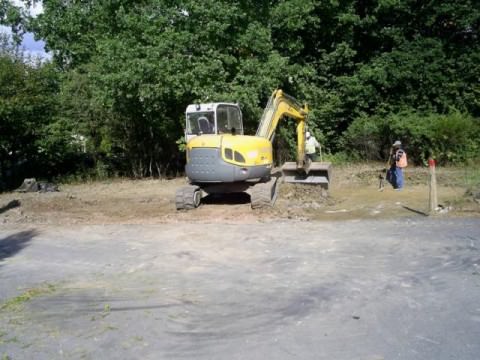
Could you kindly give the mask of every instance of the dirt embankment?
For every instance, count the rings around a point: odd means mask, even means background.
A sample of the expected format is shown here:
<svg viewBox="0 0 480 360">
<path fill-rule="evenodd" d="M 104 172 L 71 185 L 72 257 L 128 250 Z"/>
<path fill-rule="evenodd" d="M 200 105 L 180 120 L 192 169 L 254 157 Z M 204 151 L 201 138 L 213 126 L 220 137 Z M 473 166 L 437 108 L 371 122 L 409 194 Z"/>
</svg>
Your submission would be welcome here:
<svg viewBox="0 0 480 360">
<path fill-rule="evenodd" d="M 221 197 L 205 197 L 200 208 L 187 212 L 176 212 L 174 202 L 174 195 L 177 188 L 185 184 L 185 179 L 159 180 L 117 180 L 60 186 L 60 191 L 55 193 L 0 193 L 0 223 L 67 224 L 108 224 L 113 223 L 150 224 L 170 222 L 182 222 L 237 223 L 287 219 L 308 220 L 332 220 L 399 217 L 404 216 L 424 216 L 429 210 L 428 170 L 423 168 L 407 168 L 405 175 L 405 188 L 399 192 L 393 190 L 387 183 L 384 192 L 378 192 L 378 178 L 380 167 L 369 165 L 334 167 L 332 185 L 328 195 L 318 187 L 305 185 L 281 184 L 275 208 L 251 211 L 248 194 L 233 194 Z M 440 216 L 480 216 L 480 198 L 478 174 L 473 174 L 467 169 L 439 169 L 437 173 L 439 203 L 443 206 Z"/>
</svg>

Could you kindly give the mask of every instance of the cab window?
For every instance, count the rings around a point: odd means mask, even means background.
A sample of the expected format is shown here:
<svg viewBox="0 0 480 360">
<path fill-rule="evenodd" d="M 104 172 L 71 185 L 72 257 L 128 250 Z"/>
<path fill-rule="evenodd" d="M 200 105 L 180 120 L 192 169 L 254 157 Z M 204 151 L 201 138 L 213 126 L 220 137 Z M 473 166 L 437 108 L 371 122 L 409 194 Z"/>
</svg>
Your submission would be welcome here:
<svg viewBox="0 0 480 360">
<path fill-rule="evenodd" d="M 219 105 L 217 108 L 217 128 L 219 134 L 226 133 L 231 133 L 233 128 L 236 134 L 243 134 L 243 130 L 240 110 L 237 107 L 224 105 Z"/>
<path fill-rule="evenodd" d="M 217 109 L 217 126 L 218 134 L 226 133 L 230 132 L 229 124 L 228 119 L 228 108 L 224 106 L 218 106 Z"/>
<path fill-rule="evenodd" d="M 193 113 L 187 113 L 187 135 L 211 134 L 215 134 L 214 117 L 214 112 L 197 112 Z"/>
<path fill-rule="evenodd" d="M 241 114 L 240 110 L 236 107 L 232 106 L 228 108 L 229 118 L 229 123 L 230 129 L 235 128 L 237 134 L 243 134 L 243 130 Z"/>
</svg>

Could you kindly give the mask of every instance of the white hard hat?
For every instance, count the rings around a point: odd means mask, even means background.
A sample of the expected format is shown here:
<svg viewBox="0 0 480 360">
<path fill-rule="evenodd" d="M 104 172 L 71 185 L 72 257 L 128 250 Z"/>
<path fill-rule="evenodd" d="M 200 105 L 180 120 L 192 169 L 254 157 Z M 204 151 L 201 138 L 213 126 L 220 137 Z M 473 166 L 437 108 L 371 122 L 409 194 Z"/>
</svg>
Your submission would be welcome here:
<svg viewBox="0 0 480 360">
<path fill-rule="evenodd" d="M 402 145 L 401 141 L 397 140 L 396 140 L 394 144 L 391 146 L 395 147 L 400 146 Z"/>
<path fill-rule="evenodd" d="M 306 138 L 309 138 L 311 136 L 310 132 L 307 131 L 305 135 L 306 135 Z"/>
</svg>

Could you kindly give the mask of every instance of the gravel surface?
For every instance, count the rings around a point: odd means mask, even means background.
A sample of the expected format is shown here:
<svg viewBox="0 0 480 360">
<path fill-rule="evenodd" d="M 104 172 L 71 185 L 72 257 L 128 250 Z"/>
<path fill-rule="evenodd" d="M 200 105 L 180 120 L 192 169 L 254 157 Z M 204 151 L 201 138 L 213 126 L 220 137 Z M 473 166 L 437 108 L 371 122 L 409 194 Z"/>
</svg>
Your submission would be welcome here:
<svg viewBox="0 0 480 360">
<path fill-rule="evenodd" d="M 70 226 L 4 225 L 0 228 L 0 305 L 0 356 L 15 359 L 295 359 L 479 359 L 480 344 L 480 219 L 411 217 L 394 220 L 315 222 L 291 221 L 242 224 L 208 223 L 192 223 L 149 225 L 74 225 Z"/>
</svg>

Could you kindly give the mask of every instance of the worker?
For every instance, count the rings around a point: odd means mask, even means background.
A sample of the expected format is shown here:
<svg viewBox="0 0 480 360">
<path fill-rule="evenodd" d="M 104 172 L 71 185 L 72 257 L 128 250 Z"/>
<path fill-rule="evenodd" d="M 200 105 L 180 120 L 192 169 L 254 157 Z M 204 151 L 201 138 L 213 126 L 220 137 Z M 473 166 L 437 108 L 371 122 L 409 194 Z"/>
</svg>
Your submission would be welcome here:
<svg viewBox="0 0 480 360">
<path fill-rule="evenodd" d="M 402 145 L 401 141 L 397 140 L 392 146 L 390 154 L 390 166 L 389 173 L 387 176 L 387 178 L 392 185 L 395 190 L 402 190 L 404 183 L 403 174 L 403 170 L 407 165 L 407 157 L 406 152 L 402 149 Z"/>
<path fill-rule="evenodd" d="M 316 161 L 317 157 L 316 152 L 316 148 L 320 148 L 320 145 L 314 136 L 313 137 L 309 131 L 307 131 L 305 135 L 306 135 L 306 139 L 305 150 L 306 156 L 312 161 Z"/>
</svg>

